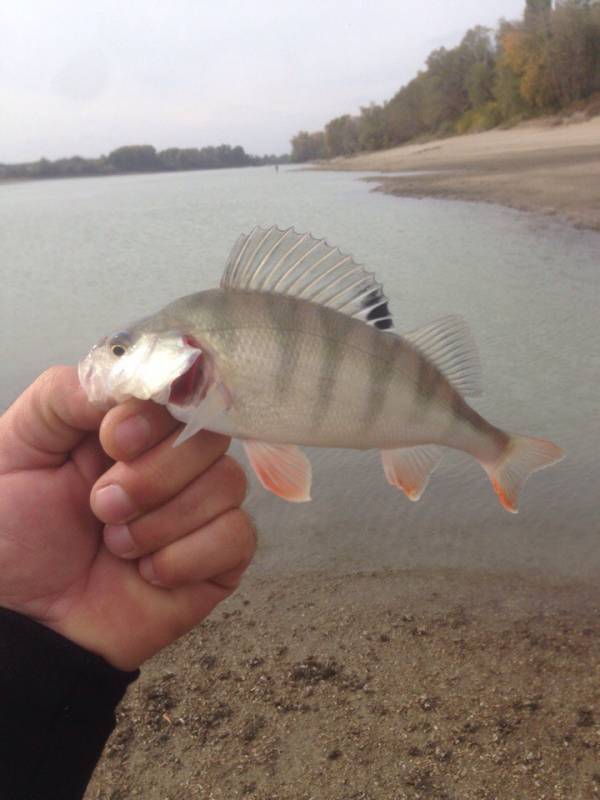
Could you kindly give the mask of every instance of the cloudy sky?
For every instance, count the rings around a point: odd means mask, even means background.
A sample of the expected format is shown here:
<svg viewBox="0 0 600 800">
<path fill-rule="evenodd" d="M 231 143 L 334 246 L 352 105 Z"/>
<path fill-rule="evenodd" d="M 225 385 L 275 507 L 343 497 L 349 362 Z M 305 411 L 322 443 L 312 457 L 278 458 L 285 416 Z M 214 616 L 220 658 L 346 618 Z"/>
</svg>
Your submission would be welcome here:
<svg viewBox="0 0 600 800">
<path fill-rule="evenodd" d="M 525 0 L 245 0 L 1 0 L 0 9 L 0 163 L 75 155 L 96 156 L 122 144 L 150 143 L 159 148 L 170 146 L 203 146 L 223 143 L 240 144 L 250 153 L 288 152 L 290 137 L 300 129 L 319 130 L 332 117 L 390 97 L 421 68 L 428 53 L 436 47 L 457 45 L 466 29 L 477 24 L 494 26 L 500 17 L 520 17 Z"/>
</svg>

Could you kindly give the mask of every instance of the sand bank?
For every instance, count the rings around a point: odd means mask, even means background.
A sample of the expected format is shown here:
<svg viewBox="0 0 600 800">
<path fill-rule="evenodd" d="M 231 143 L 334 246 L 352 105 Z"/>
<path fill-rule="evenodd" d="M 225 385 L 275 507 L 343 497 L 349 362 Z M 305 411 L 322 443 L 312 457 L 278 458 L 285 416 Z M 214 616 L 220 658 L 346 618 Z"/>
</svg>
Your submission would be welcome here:
<svg viewBox="0 0 600 800">
<path fill-rule="evenodd" d="M 211 619 L 146 665 L 140 680 L 130 690 L 119 712 L 119 723 L 86 796 L 87 800 L 237 800 L 245 797 L 254 800 L 496 800 L 512 798 L 575 800 L 600 796 L 600 634 L 598 589 L 564 583 L 470 573 L 416 571 L 251 579 Z"/>
<path fill-rule="evenodd" d="M 600 116 L 588 121 L 568 124 L 556 124 L 556 120 L 527 123 L 511 130 L 496 130 L 406 146 L 324 163 L 319 168 L 340 170 L 381 171 L 387 172 L 431 170 L 436 174 L 400 176 L 378 179 L 383 191 L 401 196 L 450 198 L 498 203 L 518 209 L 558 215 L 578 226 L 600 230 Z"/>
</svg>

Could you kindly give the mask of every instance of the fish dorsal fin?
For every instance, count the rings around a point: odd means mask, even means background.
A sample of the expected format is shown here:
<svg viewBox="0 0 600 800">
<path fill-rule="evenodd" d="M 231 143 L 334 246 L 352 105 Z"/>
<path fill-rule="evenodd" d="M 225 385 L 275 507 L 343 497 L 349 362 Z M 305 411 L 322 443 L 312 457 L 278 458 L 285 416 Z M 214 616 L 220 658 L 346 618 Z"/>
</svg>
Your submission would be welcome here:
<svg viewBox="0 0 600 800">
<path fill-rule="evenodd" d="M 482 394 L 481 381 L 481 369 L 477 347 L 470 331 L 464 320 L 458 315 L 449 315 L 424 327 L 402 336 L 406 339 L 433 363 L 444 375 L 457 391 L 466 396 L 478 396 Z"/>
<path fill-rule="evenodd" d="M 392 329 L 393 323 L 388 307 L 388 301 L 379 282 L 350 256 L 345 254 L 322 239 L 317 239 L 306 233 L 299 233 L 293 228 L 282 230 L 274 226 L 268 229 L 255 227 L 251 233 L 241 235 L 234 246 L 227 263 L 221 282 L 221 288 L 250 290 L 284 294 L 311 301 L 364 321 L 383 330 Z"/>
</svg>

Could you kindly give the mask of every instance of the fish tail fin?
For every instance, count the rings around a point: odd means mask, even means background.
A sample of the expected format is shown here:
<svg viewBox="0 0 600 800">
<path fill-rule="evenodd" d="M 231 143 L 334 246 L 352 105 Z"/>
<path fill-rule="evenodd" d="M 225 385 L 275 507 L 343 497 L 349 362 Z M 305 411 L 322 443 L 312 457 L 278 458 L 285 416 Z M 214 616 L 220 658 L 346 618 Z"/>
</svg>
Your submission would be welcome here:
<svg viewBox="0 0 600 800">
<path fill-rule="evenodd" d="M 549 466 L 561 460 L 564 456 L 563 450 L 550 441 L 519 435 L 510 435 L 507 445 L 500 457 L 494 464 L 483 464 L 495 491 L 503 507 L 508 511 L 514 513 L 518 513 L 518 499 L 519 493 L 529 476 L 534 472 Z"/>
</svg>

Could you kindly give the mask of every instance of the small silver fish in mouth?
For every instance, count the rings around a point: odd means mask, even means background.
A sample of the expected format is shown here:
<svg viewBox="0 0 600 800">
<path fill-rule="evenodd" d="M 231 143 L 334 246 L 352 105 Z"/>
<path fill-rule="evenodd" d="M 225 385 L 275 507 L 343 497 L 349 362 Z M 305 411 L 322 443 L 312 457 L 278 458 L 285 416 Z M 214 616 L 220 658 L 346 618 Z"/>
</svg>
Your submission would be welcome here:
<svg viewBox="0 0 600 800">
<path fill-rule="evenodd" d="M 446 446 L 471 454 L 484 467 L 504 508 L 516 513 L 519 491 L 531 473 L 559 461 L 564 454 L 553 442 L 504 432 L 481 417 L 463 398 L 479 393 L 479 362 L 473 339 L 460 317 L 450 316 L 411 333 L 396 335 L 382 285 L 350 256 L 308 234 L 271 227 L 240 236 L 229 257 L 219 288 L 182 297 L 154 314 L 100 341 L 79 364 L 80 381 L 92 403 L 106 406 L 134 397 L 164 404 L 175 418 L 187 424 L 175 442 L 176 446 L 203 428 L 241 439 L 250 462 L 264 488 L 292 502 L 310 501 L 311 465 L 297 445 L 380 450 L 386 479 L 413 500 L 419 499 Z"/>
</svg>

